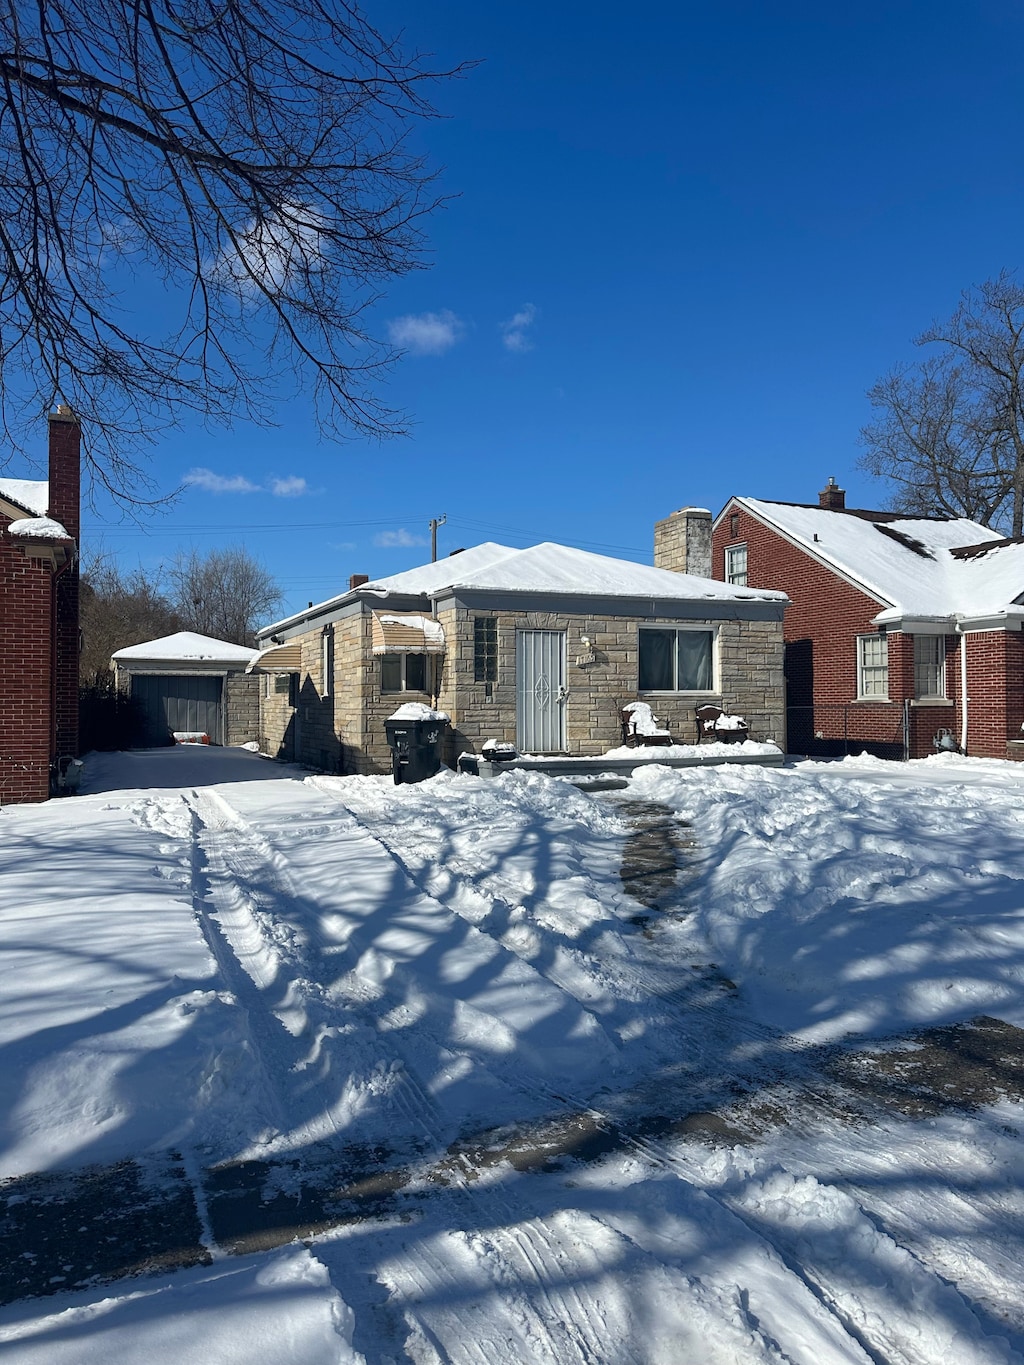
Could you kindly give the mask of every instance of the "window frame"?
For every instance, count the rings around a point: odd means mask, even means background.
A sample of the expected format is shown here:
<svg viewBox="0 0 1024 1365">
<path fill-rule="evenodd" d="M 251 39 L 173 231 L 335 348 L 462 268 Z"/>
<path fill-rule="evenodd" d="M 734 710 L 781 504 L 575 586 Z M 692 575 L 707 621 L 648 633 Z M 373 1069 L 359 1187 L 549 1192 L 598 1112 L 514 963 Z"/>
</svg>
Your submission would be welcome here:
<svg viewBox="0 0 1024 1365">
<path fill-rule="evenodd" d="M 947 700 L 946 639 L 944 634 L 915 634 L 913 638 L 914 642 L 914 700 Z M 935 668 L 937 677 L 937 691 L 922 690 L 920 683 L 921 672 L 927 668 Z M 919 643 L 924 641 L 937 642 L 937 660 L 922 660 L 918 658 Z"/>
<path fill-rule="evenodd" d="M 495 684 L 498 680 L 498 621 L 496 616 L 475 615 L 473 619 L 473 683 L 486 684 Z"/>
<path fill-rule="evenodd" d="M 726 546 L 724 550 L 724 581 L 728 584 L 734 586 L 748 586 L 748 545 L 746 541 Z M 742 552 L 742 577 L 738 576 L 732 568 L 733 557 L 738 557 Z"/>
<path fill-rule="evenodd" d="M 321 658 L 322 678 L 321 697 L 325 699 L 329 698 L 333 692 L 334 652 L 334 633 L 332 629 L 325 628 L 322 633 L 322 647 Z"/>
<path fill-rule="evenodd" d="M 637 665 L 638 693 L 645 696 L 670 696 L 704 698 L 720 695 L 719 658 L 718 643 L 719 631 L 718 625 L 690 625 L 649 623 L 638 627 L 638 642 Z M 705 689 L 664 689 L 644 688 L 640 686 L 640 649 L 642 634 L 653 631 L 671 632 L 675 635 L 698 633 L 710 636 L 711 687 Z M 678 683 L 678 645 L 672 651 L 674 680 Z"/>
<path fill-rule="evenodd" d="M 889 702 L 889 672 L 888 635 L 884 632 L 874 632 L 869 634 L 857 635 L 856 640 L 856 701 Z M 885 665 L 866 662 L 866 645 L 881 642 L 885 647 Z M 884 666 L 884 693 L 870 692 L 866 690 L 867 674 L 870 669 L 879 674 Z"/>
<path fill-rule="evenodd" d="M 380 681 L 380 695 L 396 696 L 411 692 L 420 696 L 432 696 L 431 686 L 432 678 L 430 661 L 433 655 L 423 652 L 409 651 L 397 653 L 385 653 L 378 656 L 381 662 Z M 423 659 L 423 675 L 424 687 L 418 688 L 408 686 L 407 660 L 412 657 Z M 397 659 L 399 663 L 401 687 L 397 688 L 384 687 L 385 660 Z"/>
</svg>

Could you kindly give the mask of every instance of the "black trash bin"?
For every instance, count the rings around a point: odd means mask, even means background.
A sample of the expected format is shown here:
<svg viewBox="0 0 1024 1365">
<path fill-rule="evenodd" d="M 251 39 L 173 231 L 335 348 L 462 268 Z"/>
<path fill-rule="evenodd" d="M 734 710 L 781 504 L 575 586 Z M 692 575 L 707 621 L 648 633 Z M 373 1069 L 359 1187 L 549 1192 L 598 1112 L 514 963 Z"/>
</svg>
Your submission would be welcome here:
<svg viewBox="0 0 1024 1365">
<path fill-rule="evenodd" d="M 407 719 L 392 717 L 385 721 L 386 736 L 392 755 L 392 767 L 395 784 L 418 783 L 436 774 L 441 766 L 441 752 L 444 734 L 449 721 L 436 716 L 426 718 Z"/>
</svg>

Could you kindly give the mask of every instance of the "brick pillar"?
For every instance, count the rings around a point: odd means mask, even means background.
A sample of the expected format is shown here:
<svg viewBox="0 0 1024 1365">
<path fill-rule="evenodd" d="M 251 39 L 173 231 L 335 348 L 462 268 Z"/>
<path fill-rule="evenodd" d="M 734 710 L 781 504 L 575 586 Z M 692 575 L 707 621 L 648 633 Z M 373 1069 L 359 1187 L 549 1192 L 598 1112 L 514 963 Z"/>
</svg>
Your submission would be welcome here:
<svg viewBox="0 0 1024 1365">
<path fill-rule="evenodd" d="M 80 454 L 81 434 L 78 420 L 67 406 L 62 404 L 49 417 L 49 516 L 61 523 L 75 542 L 73 558 L 59 573 L 54 585 L 54 709 L 53 758 L 78 754 L 79 622 L 79 571 L 78 552 L 80 536 Z"/>
</svg>

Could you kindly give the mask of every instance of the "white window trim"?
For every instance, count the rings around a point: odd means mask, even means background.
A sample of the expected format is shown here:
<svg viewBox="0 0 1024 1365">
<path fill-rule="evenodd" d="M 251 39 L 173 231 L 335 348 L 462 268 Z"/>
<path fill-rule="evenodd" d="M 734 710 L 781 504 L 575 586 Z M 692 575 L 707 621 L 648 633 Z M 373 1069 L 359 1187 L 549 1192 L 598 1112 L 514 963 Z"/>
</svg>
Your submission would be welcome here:
<svg viewBox="0 0 1024 1365">
<path fill-rule="evenodd" d="M 334 651 L 333 646 L 334 642 L 333 631 L 324 630 L 322 637 L 322 655 L 321 659 L 322 671 L 322 685 L 321 696 L 325 699 L 331 696 L 333 689 L 333 660 Z"/>
<path fill-rule="evenodd" d="M 748 586 L 749 568 L 748 546 L 746 541 L 726 546 L 724 550 L 724 567 L 725 583 L 740 586 Z M 739 583 L 732 575 L 731 561 L 735 553 L 742 550 L 744 554 L 743 582 Z"/>
<path fill-rule="evenodd" d="M 912 638 L 914 642 L 914 700 L 937 700 L 948 701 L 947 688 L 946 653 L 946 643 L 945 636 L 941 634 L 925 635 L 915 634 Z M 938 662 L 939 672 L 939 690 L 934 692 L 922 692 L 918 691 L 917 657 L 916 659 L 917 643 L 919 639 L 939 640 L 940 644 L 940 657 Z"/>
<path fill-rule="evenodd" d="M 719 625 L 694 623 L 690 624 L 650 622 L 639 627 L 638 635 L 645 630 L 664 630 L 700 632 L 704 634 L 711 633 L 712 667 L 712 688 L 704 690 L 665 690 L 643 689 L 640 696 L 696 698 L 716 697 L 721 695 L 720 661 L 719 654 Z M 637 665 L 639 672 L 639 637 Z"/>
<path fill-rule="evenodd" d="M 880 631 L 871 634 L 857 635 L 856 640 L 856 701 L 886 703 L 890 701 L 889 691 L 888 636 Z M 867 641 L 874 641 L 879 639 L 886 640 L 886 683 L 885 694 L 865 694 L 864 689 L 864 674 L 866 666 L 864 662 L 864 646 Z"/>
</svg>

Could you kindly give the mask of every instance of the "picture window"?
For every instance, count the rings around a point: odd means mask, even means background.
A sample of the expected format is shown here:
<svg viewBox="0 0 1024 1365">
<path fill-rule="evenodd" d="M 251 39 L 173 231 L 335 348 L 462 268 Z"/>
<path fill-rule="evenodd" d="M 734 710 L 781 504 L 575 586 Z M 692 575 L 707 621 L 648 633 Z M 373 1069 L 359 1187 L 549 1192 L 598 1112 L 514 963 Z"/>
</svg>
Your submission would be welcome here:
<svg viewBox="0 0 1024 1365">
<path fill-rule="evenodd" d="M 714 634 L 713 630 L 656 628 L 644 628 L 639 633 L 639 690 L 662 692 L 712 692 L 714 685 Z"/>
</svg>

